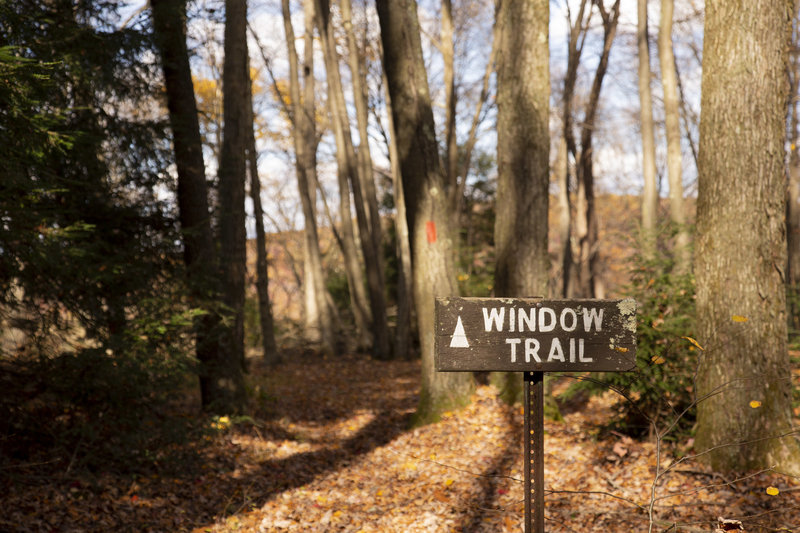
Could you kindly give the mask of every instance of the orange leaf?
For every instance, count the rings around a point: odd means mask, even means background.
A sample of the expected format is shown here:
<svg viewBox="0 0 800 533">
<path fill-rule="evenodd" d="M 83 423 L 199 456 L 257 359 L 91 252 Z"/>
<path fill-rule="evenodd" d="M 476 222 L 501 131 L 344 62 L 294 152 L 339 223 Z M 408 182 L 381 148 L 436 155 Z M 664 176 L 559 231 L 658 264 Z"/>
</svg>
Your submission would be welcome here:
<svg viewBox="0 0 800 533">
<path fill-rule="evenodd" d="M 748 321 L 748 318 L 744 316 L 738 315 L 732 315 L 731 319 L 735 322 L 744 322 Z"/>
<path fill-rule="evenodd" d="M 449 500 L 445 492 L 444 491 L 439 489 L 439 490 L 434 491 L 434 498 L 438 501 L 443 503 L 447 503 Z"/>
</svg>

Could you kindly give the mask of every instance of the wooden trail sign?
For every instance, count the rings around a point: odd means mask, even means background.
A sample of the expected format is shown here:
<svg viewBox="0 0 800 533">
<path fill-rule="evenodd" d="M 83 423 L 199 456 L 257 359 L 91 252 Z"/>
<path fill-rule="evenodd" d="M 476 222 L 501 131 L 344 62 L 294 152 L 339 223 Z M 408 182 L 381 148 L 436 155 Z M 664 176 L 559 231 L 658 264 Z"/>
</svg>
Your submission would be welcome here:
<svg viewBox="0 0 800 533">
<path fill-rule="evenodd" d="M 436 298 L 435 312 L 436 322 L 435 362 L 437 371 L 518 371 L 524 373 L 524 439 L 525 533 L 544 533 L 543 397 L 543 377 L 545 371 L 627 371 L 635 369 L 636 335 L 636 304 L 633 299 L 615 300 L 545 300 L 541 298 Z"/>
<path fill-rule="evenodd" d="M 634 299 L 616 300 L 546 300 L 535 298 L 437 298 L 436 303 L 436 368 L 440 371 L 626 371 L 635 367 L 636 326 L 636 305 Z"/>
</svg>

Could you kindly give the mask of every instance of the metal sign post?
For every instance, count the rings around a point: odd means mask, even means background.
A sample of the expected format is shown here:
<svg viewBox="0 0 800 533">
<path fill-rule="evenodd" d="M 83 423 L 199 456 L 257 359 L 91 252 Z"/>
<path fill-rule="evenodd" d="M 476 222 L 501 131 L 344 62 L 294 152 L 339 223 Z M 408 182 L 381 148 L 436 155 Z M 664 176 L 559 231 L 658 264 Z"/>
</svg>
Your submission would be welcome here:
<svg viewBox="0 0 800 533">
<path fill-rule="evenodd" d="M 441 371 L 522 371 L 524 376 L 524 475 L 525 533 L 544 533 L 544 371 L 627 371 L 635 368 L 636 332 L 636 305 L 634 300 L 544 300 L 540 298 L 436 298 L 436 370 Z"/>
<path fill-rule="evenodd" d="M 525 532 L 544 533 L 544 440 L 543 436 L 544 400 L 544 372 L 524 372 L 524 456 L 525 466 L 524 471 L 525 501 Z M 531 494 L 534 499 L 532 507 L 531 503 Z"/>
</svg>

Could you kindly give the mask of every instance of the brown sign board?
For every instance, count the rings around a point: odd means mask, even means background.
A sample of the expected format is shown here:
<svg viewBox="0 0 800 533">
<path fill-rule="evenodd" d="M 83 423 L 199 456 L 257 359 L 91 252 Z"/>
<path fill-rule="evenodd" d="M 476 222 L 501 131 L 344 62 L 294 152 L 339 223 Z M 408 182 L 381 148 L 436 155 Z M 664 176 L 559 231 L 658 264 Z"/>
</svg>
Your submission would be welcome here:
<svg viewBox="0 0 800 533">
<path fill-rule="evenodd" d="M 561 300 L 547 300 L 539 298 L 471 298 L 448 297 L 436 299 L 435 313 L 436 327 L 436 370 L 442 371 L 629 371 L 635 367 L 636 338 L 636 304 L 634 299 L 610 300 L 581 299 Z"/>
</svg>

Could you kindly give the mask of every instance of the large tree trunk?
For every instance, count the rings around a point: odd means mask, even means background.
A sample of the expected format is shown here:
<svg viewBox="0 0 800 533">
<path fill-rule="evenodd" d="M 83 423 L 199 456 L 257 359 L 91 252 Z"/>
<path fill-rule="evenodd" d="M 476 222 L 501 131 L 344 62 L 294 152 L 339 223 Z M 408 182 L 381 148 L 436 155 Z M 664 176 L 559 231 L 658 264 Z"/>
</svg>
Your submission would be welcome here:
<svg viewBox="0 0 800 533">
<path fill-rule="evenodd" d="M 249 114 L 245 112 L 246 84 L 250 82 L 247 67 L 246 19 L 246 0 L 226 0 L 226 18 L 224 39 L 223 96 L 223 140 L 219 168 L 219 223 L 220 255 L 226 259 L 220 262 L 220 277 L 223 283 L 222 296 L 231 326 L 224 329 L 220 336 L 220 356 L 217 363 L 227 379 L 217 381 L 217 386 L 223 389 L 225 410 L 241 411 L 244 407 L 245 395 L 242 373 L 245 367 L 244 352 L 244 290 L 246 270 L 246 245 L 244 204 L 246 173 L 245 150 L 245 131 Z"/>
<path fill-rule="evenodd" d="M 220 412 L 229 411 L 224 404 L 229 393 L 217 385 L 226 379 L 225 365 L 218 364 L 219 350 L 219 330 L 222 326 L 212 301 L 217 295 L 217 263 L 210 221 L 208 197 L 197 109 L 192 82 L 186 38 L 186 3 L 178 1 L 152 0 L 151 4 L 155 39 L 162 61 L 178 179 L 177 195 L 180 221 L 184 242 L 184 261 L 187 268 L 193 304 L 207 311 L 196 323 L 196 355 L 201 364 L 200 379 L 201 399 L 204 409 L 220 408 Z M 232 383 L 240 381 L 237 376 Z"/>
<path fill-rule="evenodd" d="M 366 199 L 365 184 L 368 179 L 373 180 L 370 162 L 369 176 L 364 176 L 364 165 L 358 165 L 346 108 L 339 69 L 339 64 L 327 0 L 317 0 L 318 22 L 328 77 L 329 106 L 337 145 L 337 158 L 341 172 L 343 168 L 352 185 L 355 203 L 357 221 L 360 235 L 369 291 L 373 338 L 372 353 L 377 359 L 388 359 L 392 355 L 389 340 L 383 277 L 379 246 L 380 222 L 377 216 L 377 202 L 374 202 L 374 220 L 370 213 L 370 202 Z"/>
<path fill-rule="evenodd" d="M 392 105 L 410 232 L 413 258 L 414 293 L 422 352 L 422 378 L 420 402 L 416 415 L 417 424 L 435 420 L 443 410 L 468 402 L 473 386 L 472 376 L 468 373 L 438 373 L 434 366 L 434 301 L 437 296 L 457 295 L 454 264 L 451 219 L 445 178 L 439 157 L 427 80 L 424 65 L 416 3 L 412 0 L 378 0 L 377 5 L 384 51 L 384 63 Z"/>
<path fill-rule="evenodd" d="M 269 284 L 267 247 L 264 224 L 264 215 L 261 200 L 261 189 L 258 168 L 258 158 L 254 128 L 252 93 L 252 84 L 249 79 L 246 88 L 246 110 L 249 116 L 248 121 L 250 125 L 247 129 L 247 158 L 250 181 L 250 193 L 255 221 L 256 245 L 256 287 L 259 309 L 259 321 L 264 361 L 271 366 L 280 362 L 280 355 L 277 348 L 274 331 L 274 323 L 269 295 Z"/>
<path fill-rule="evenodd" d="M 639 65 L 638 70 L 638 82 L 639 90 L 642 154 L 643 176 L 644 184 L 641 209 L 642 223 L 642 237 L 646 256 L 652 258 L 655 251 L 658 197 L 656 181 L 656 171 L 654 129 L 652 106 L 651 79 L 647 4 L 647 0 L 638 0 L 637 40 Z"/>
<path fill-rule="evenodd" d="M 282 0 L 282 11 L 288 51 L 290 72 L 290 94 L 297 179 L 304 220 L 304 277 L 303 282 L 305 329 L 306 340 L 314 344 L 319 344 L 324 353 L 335 353 L 335 338 L 333 312 L 327 300 L 317 228 L 315 202 L 317 185 L 316 172 L 316 151 L 314 73 L 313 50 L 314 0 L 305 0 L 305 19 L 306 29 L 304 41 L 304 88 L 302 99 L 299 78 L 299 61 L 295 46 L 295 38 L 288 0 Z"/>
<path fill-rule="evenodd" d="M 677 73 L 673 51 L 672 28 L 674 0 L 661 0 L 661 15 L 658 42 L 658 49 L 664 97 L 665 129 L 667 144 L 667 169 L 669 188 L 670 219 L 676 232 L 674 248 L 674 271 L 680 274 L 689 272 L 691 268 L 690 234 L 687 228 L 683 194 L 680 118 L 680 103 L 678 91 Z"/>
<path fill-rule="evenodd" d="M 784 272 L 786 249 L 784 214 L 784 158 L 787 50 L 787 33 L 791 17 L 792 1 L 755 0 L 743 3 L 709 2 L 706 7 L 702 84 L 697 221 L 698 238 L 696 259 L 698 334 L 705 347 L 698 371 L 698 418 L 696 447 L 716 470 L 728 471 L 776 467 L 792 474 L 800 474 L 800 454 L 791 421 L 791 379 L 787 342 Z"/>
<path fill-rule="evenodd" d="M 500 29 L 497 62 L 497 152 L 498 156 L 497 209 L 494 232 L 496 253 L 495 294 L 500 297 L 547 297 L 549 269 L 548 243 L 549 163 L 549 101 L 550 87 L 548 38 L 549 0 L 537 0 L 528 2 L 503 2 L 498 14 Z M 520 373 L 504 373 L 499 380 L 503 396 L 508 400 L 520 400 L 522 390 Z"/>
</svg>

